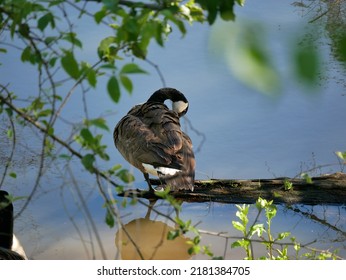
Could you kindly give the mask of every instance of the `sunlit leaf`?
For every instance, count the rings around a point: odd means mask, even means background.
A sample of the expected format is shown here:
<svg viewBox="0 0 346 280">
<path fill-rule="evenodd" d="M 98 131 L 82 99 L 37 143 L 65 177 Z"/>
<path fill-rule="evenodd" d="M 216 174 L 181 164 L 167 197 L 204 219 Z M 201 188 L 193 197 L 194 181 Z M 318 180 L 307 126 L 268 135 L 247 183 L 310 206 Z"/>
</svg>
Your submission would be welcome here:
<svg viewBox="0 0 346 280">
<path fill-rule="evenodd" d="M 244 6 L 245 2 L 245 0 L 236 0 L 236 1 L 240 6 Z"/>
<path fill-rule="evenodd" d="M 245 229 L 244 225 L 237 221 L 232 221 L 232 224 L 234 228 L 242 232 L 246 231 L 245 230 Z"/>
<path fill-rule="evenodd" d="M 338 151 L 334 153 L 338 156 L 338 157 L 344 161 L 346 161 L 346 151 L 344 152 Z"/>
<path fill-rule="evenodd" d="M 117 39 L 115 36 L 111 36 L 104 38 L 100 43 L 98 49 L 98 54 L 100 58 L 110 62 L 115 61 L 113 60 L 117 58 L 117 51 L 116 47 Z"/>
<path fill-rule="evenodd" d="M 264 225 L 262 224 L 255 224 L 255 225 L 251 227 L 250 232 L 250 236 L 255 235 L 253 234 L 257 234 L 258 237 L 262 236 L 263 232 L 265 232 Z"/>
</svg>

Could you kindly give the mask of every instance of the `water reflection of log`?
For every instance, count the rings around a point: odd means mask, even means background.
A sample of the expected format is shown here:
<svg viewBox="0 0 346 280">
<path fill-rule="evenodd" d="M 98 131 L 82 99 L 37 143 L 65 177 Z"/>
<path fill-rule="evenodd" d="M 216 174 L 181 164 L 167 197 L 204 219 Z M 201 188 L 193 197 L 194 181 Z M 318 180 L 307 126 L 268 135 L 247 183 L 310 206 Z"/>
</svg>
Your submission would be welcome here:
<svg viewBox="0 0 346 280">
<path fill-rule="evenodd" d="M 274 203 L 315 205 L 319 204 L 338 205 L 342 205 L 346 204 L 346 173 L 335 173 L 335 174 L 312 177 L 311 180 L 301 179 L 280 178 L 272 179 L 251 179 L 247 180 L 227 179 L 195 180 L 195 192 L 186 191 L 182 191 L 171 193 L 175 198 L 183 201 L 194 202 L 201 202 L 210 201 L 224 203 L 254 203 L 260 197 L 274 201 Z M 129 190 L 122 194 L 125 196 L 134 196 L 146 198 L 152 198 L 156 195 L 147 191 L 133 190 Z M 157 185 L 161 183 L 157 180 L 152 180 L 152 184 Z"/>
<path fill-rule="evenodd" d="M 167 239 L 168 232 L 174 230 L 174 228 L 161 221 L 150 220 L 150 206 L 147 215 L 143 218 L 134 219 L 124 226 L 125 229 L 121 229 L 116 233 L 115 242 L 122 260 L 138 260 L 142 259 L 149 260 L 175 260 L 190 259 L 192 255 L 188 254 L 188 249 L 192 246 L 187 244 L 190 239 L 183 236 L 179 236 L 172 240 Z M 126 230 L 127 234 L 123 231 Z"/>
</svg>

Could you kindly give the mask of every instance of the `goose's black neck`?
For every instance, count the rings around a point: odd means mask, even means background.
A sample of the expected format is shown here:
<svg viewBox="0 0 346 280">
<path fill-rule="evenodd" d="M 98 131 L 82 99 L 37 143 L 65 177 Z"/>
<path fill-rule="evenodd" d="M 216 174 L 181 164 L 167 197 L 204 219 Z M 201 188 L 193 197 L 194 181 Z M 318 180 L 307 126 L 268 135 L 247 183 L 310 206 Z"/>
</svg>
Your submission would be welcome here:
<svg viewBox="0 0 346 280">
<path fill-rule="evenodd" d="M 163 103 L 168 99 L 174 102 L 181 101 L 188 103 L 188 102 L 185 96 L 179 91 L 173 88 L 161 88 L 153 93 L 147 102 L 156 102 Z"/>
</svg>

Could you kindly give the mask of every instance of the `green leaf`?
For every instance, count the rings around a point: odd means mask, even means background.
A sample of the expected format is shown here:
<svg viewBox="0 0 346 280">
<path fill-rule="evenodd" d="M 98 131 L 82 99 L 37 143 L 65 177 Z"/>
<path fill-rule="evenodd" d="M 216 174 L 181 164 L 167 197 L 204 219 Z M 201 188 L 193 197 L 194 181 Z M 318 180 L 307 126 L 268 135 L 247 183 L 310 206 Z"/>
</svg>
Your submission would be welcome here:
<svg viewBox="0 0 346 280">
<path fill-rule="evenodd" d="M 92 134 L 89 129 L 85 128 L 83 128 L 80 132 L 80 134 L 82 137 L 86 142 L 91 144 L 94 140 L 94 138 Z"/>
<path fill-rule="evenodd" d="M 270 205 L 265 209 L 266 213 L 266 218 L 267 216 L 268 221 L 270 221 L 276 216 L 277 210 L 276 206 L 274 205 Z"/>
<path fill-rule="evenodd" d="M 10 171 L 9 176 L 13 178 L 17 178 L 17 174 L 15 172 L 11 172 Z"/>
<path fill-rule="evenodd" d="M 118 81 L 116 77 L 114 76 L 112 76 L 109 80 L 107 84 L 107 87 L 108 93 L 112 100 L 116 103 L 118 103 L 120 99 L 120 89 Z"/>
<path fill-rule="evenodd" d="M 37 27 L 42 31 L 50 24 L 53 29 L 55 26 L 54 18 L 53 14 L 49 12 L 50 13 L 48 13 L 44 15 L 40 18 L 39 19 L 37 23 Z"/>
<path fill-rule="evenodd" d="M 115 224 L 115 220 L 112 214 L 108 208 L 107 209 L 105 219 L 106 224 L 111 228 L 113 228 Z"/>
<path fill-rule="evenodd" d="M 344 152 L 338 151 L 334 153 L 341 159 L 341 160 L 346 161 L 346 151 Z"/>
<path fill-rule="evenodd" d="M 104 38 L 100 43 L 98 49 L 98 54 L 100 58 L 101 59 L 112 62 L 113 60 L 117 58 L 116 53 L 117 55 L 116 43 L 117 45 L 117 38 L 113 36 L 111 36 Z"/>
<path fill-rule="evenodd" d="M 11 139 L 13 136 L 13 130 L 12 129 L 8 129 L 7 132 L 7 137 Z"/>
<path fill-rule="evenodd" d="M 173 240 L 179 236 L 180 235 L 180 231 L 178 229 L 176 230 L 172 230 L 168 232 L 167 237 L 168 240 Z"/>
<path fill-rule="evenodd" d="M 119 0 L 102 0 L 102 2 L 107 9 L 113 12 L 116 12 L 118 8 L 118 4 Z"/>
<path fill-rule="evenodd" d="M 94 69 L 90 68 L 87 71 L 87 79 L 91 87 L 95 88 L 97 83 L 97 78 L 96 71 Z"/>
<path fill-rule="evenodd" d="M 130 93 L 132 93 L 133 88 L 133 84 L 131 80 L 132 79 L 127 78 L 129 77 L 125 75 L 121 75 L 120 78 L 120 80 L 125 89 Z"/>
<path fill-rule="evenodd" d="M 104 130 L 109 131 L 109 128 L 106 123 L 106 120 L 102 118 L 95 118 L 97 119 L 86 120 L 88 119 L 84 120 L 84 124 L 88 126 L 92 125 Z"/>
<path fill-rule="evenodd" d="M 310 174 L 304 173 L 302 173 L 301 176 L 304 180 L 305 178 L 306 183 L 308 184 L 312 184 L 312 178 L 308 175 Z"/>
<path fill-rule="evenodd" d="M 317 47 L 312 44 L 303 46 L 298 45 L 295 50 L 294 56 L 295 68 L 295 72 L 298 79 L 300 79 L 308 85 L 312 86 L 315 85 L 319 78 L 320 68 L 320 63 L 319 58 L 320 56 L 317 50 Z"/>
<path fill-rule="evenodd" d="M 263 232 L 265 232 L 264 225 L 262 224 L 255 224 L 255 225 L 251 227 L 250 232 L 250 236 L 254 236 L 252 235 L 257 234 L 258 237 L 262 236 Z"/>
<path fill-rule="evenodd" d="M 124 169 L 120 171 L 115 175 L 118 177 L 124 182 L 126 183 L 130 183 L 134 181 L 135 179 L 133 175 L 134 174 L 132 174 L 127 170 Z"/>
<path fill-rule="evenodd" d="M 102 9 L 94 14 L 94 18 L 96 22 L 97 23 L 99 24 L 107 14 L 106 9 L 102 8 Z"/>
<path fill-rule="evenodd" d="M 220 5 L 220 15 L 222 19 L 226 21 L 233 20 L 235 19 L 235 15 L 233 10 L 234 2 L 235 1 L 223 0 Z"/>
<path fill-rule="evenodd" d="M 244 225 L 237 221 L 232 221 L 232 224 L 234 228 L 242 232 L 245 232 L 246 228 L 245 229 Z"/>
<path fill-rule="evenodd" d="M 68 32 L 70 33 L 66 33 L 62 38 L 64 40 L 69 42 L 74 46 L 78 46 L 76 47 L 82 48 L 82 42 L 77 38 L 77 34 L 73 32 Z"/>
<path fill-rule="evenodd" d="M 275 240 L 281 240 L 289 236 L 290 236 L 291 233 L 289 232 L 281 232 L 283 233 L 279 233 L 277 239 Z"/>
<path fill-rule="evenodd" d="M 129 64 L 125 64 L 120 71 L 120 74 L 146 74 L 149 73 L 139 67 L 137 64 L 133 63 L 127 63 Z"/>
<path fill-rule="evenodd" d="M 30 46 L 27 46 L 23 51 L 21 55 L 21 58 L 22 62 L 31 61 L 31 55 L 32 57 L 31 48 Z"/>
<path fill-rule="evenodd" d="M 65 57 L 64 55 L 61 59 L 61 63 L 63 68 L 67 73 L 69 76 L 75 79 L 77 79 L 80 77 L 80 73 L 77 61 L 75 59 L 73 53 L 69 51 L 65 51 Z"/>
<path fill-rule="evenodd" d="M 235 1 L 239 4 L 237 5 L 244 6 L 245 2 L 245 0 L 237 0 Z"/>
<path fill-rule="evenodd" d="M 94 170 L 94 166 L 93 165 L 95 161 L 95 156 L 92 154 L 88 154 L 84 156 L 83 157 L 81 160 L 83 165 L 89 172 L 93 173 Z"/>
<path fill-rule="evenodd" d="M 238 240 L 234 242 L 231 244 L 231 248 L 241 247 L 246 248 L 248 245 L 249 247 L 250 241 L 242 239 L 240 240 Z"/>
</svg>

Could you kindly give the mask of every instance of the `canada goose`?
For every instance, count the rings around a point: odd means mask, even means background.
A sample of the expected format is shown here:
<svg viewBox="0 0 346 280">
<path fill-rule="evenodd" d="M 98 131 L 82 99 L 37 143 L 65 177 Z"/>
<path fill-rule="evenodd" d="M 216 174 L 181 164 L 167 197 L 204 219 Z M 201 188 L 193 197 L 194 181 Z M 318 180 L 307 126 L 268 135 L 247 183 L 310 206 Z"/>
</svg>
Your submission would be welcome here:
<svg viewBox="0 0 346 280">
<path fill-rule="evenodd" d="M 149 186 L 149 191 L 154 191 L 149 180 L 149 173 L 157 177 L 170 188 L 171 191 L 186 189 L 193 191 L 194 186 L 195 162 L 191 139 L 181 130 L 179 118 L 187 113 L 188 107 L 188 102 L 185 96 L 178 90 L 171 88 L 162 88 L 153 93 L 146 103 L 134 106 L 119 122 L 114 129 L 114 142 L 116 147 L 126 160 L 142 172 Z M 163 103 L 167 100 L 172 100 L 172 111 Z"/>
<path fill-rule="evenodd" d="M 25 253 L 20 244 L 18 240 L 13 233 L 13 206 L 11 202 L 7 198 L 8 194 L 6 191 L 0 190 L 0 260 L 22 260 L 27 259 Z"/>
</svg>

